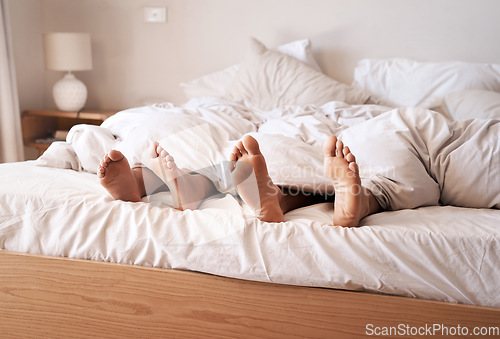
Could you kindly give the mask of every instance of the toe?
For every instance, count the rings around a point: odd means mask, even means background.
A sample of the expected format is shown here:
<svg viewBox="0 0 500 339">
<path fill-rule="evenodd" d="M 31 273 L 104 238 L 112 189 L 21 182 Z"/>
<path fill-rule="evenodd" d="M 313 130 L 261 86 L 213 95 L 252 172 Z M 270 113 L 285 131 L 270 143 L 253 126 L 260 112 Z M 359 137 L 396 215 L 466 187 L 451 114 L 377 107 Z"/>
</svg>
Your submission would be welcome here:
<svg viewBox="0 0 500 339">
<path fill-rule="evenodd" d="M 239 141 L 238 142 L 236 146 L 239 150 L 239 151 L 242 155 L 247 154 L 248 154 L 248 153 L 242 141 L 241 140 Z"/>
<path fill-rule="evenodd" d="M 343 141 L 337 140 L 336 147 L 336 156 L 340 158 L 343 158 L 343 152 L 342 154 L 344 146 L 342 142 Z"/>
<path fill-rule="evenodd" d="M 259 145 L 256 139 L 249 135 L 245 135 L 242 140 L 245 151 L 246 152 L 247 152 L 251 155 L 259 155 L 261 154 L 260 150 Z M 243 149 L 242 152 L 243 154 Z"/>
<path fill-rule="evenodd" d="M 229 159 L 232 163 L 233 162 L 237 161 L 238 157 L 237 156 L 234 152 L 234 151 L 230 154 Z"/>
<path fill-rule="evenodd" d="M 350 163 L 349 164 L 349 169 L 356 174 L 360 173 L 359 172 L 359 168 L 357 164 L 358 163 L 352 162 Z"/>
<path fill-rule="evenodd" d="M 161 154 L 163 150 L 163 148 L 158 144 L 156 147 L 156 152 L 158 156 L 161 156 Z"/>
<path fill-rule="evenodd" d="M 172 170 L 176 170 L 177 168 L 177 166 L 175 162 L 173 161 L 167 161 L 166 165 L 167 165 L 168 168 Z"/>
<path fill-rule="evenodd" d="M 155 140 L 150 148 L 150 154 L 151 158 L 155 158 L 158 157 L 157 149 L 159 145 L 157 141 L 156 142 Z"/>
<path fill-rule="evenodd" d="M 242 155 L 242 154 L 239 148 L 237 147 L 239 146 L 235 146 L 233 149 L 232 155 L 233 154 L 234 154 L 236 158 L 235 161 L 241 157 Z"/>
<path fill-rule="evenodd" d="M 162 149 L 162 150 L 159 154 L 160 157 L 165 158 L 169 157 L 170 156 L 168 152 L 166 150 Z"/>
<path fill-rule="evenodd" d="M 116 150 L 111 150 L 108 154 L 110 160 L 113 161 L 119 161 L 123 159 L 124 157 L 124 156 L 120 151 Z"/>
<path fill-rule="evenodd" d="M 97 170 L 97 174 L 98 178 L 102 178 L 101 179 L 105 177 L 106 168 L 102 166 L 99 166 Z"/>
<path fill-rule="evenodd" d="M 345 157 L 346 160 L 350 163 L 354 162 L 356 161 L 355 157 L 352 153 L 348 153 Z"/>
<path fill-rule="evenodd" d="M 345 158 L 350 152 L 350 150 L 348 146 L 345 146 L 343 149 L 343 154 Z"/>
<path fill-rule="evenodd" d="M 323 145 L 323 152 L 325 157 L 330 157 L 335 156 L 335 151 L 337 140 L 336 136 L 332 136 L 329 136 L 325 141 Z"/>
</svg>

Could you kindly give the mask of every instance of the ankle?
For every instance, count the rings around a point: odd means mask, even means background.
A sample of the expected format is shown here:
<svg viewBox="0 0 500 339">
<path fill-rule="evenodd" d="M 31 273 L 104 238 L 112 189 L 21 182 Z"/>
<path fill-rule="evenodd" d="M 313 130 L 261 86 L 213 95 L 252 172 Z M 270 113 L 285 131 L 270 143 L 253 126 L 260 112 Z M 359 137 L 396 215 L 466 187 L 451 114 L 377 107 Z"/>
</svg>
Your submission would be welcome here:
<svg viewBox="0 0 500 339">
<path fill-rule="evenodd" d="M 380 205 L 377 200 L 371 192 L 371 191 L 365 188 L 365 192 L 367 203 L 367 214 L 365 215 L 369 215 L 380 212 L 382 209 Z"/>
<path fill-rule="evenodd" d="M 147 195 L 144 180 L 144 172 L 142 167 L 134 167 L 132 169 L 139 192 L 142 198 L 143 197 Z"/>
<path fill-rule="evenodd" d="M 284 216 L 283 212 L 279 206 L 272 206 L 274 207 L 269 207 L 261 210 L 259 214 L 258 219 L 265 222 L 283 222 L 284 220 Z"/>
</svg>

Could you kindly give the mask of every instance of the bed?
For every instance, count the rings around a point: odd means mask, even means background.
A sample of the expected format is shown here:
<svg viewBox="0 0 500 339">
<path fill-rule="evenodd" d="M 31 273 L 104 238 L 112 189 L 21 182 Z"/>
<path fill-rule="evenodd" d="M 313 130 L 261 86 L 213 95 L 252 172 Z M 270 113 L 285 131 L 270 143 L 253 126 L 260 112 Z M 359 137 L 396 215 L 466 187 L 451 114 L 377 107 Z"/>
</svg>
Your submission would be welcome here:
<svg viewBox="0 0 500 339">
<path fill-rule="evenodd" d="M 309 41 L 302 40 L 271 51 L 253 38 L 249 54 L 240 65 L 182 84 L 190 101 L 181 106 L 164 103 L 121 111 L 98 126 L 75 125 L 65 142 L 55 143 L 36 161 L 1 165 L 0 270 L 0 330 L 8 336 L 117 337 L 281 336 L 316 337 L 431 333 L 439 334 L 498 333 L 500 323 L 499 225 L 500 215 L 495 194 L 483 203 L 494 209 L 475 206 L 487 193 L 475 198 L 471 192 L 463 196 L 456 192 L 448 162 L 436 156 L 428 145 L 441 143 L 435 134 L 453 119 L 466 119 L 468 114 L 486 119 L 488 128 L 451 130 L 453 136 L 470 134 L 474 143 L 448 150 L 449 156 L 462 155 L 478 145 L 498 155 L 498 105 L 490 104 L 498 99 L 500 66 L 462 63 L 420 63 L 404 59 L 363 60 L 356 69 L 355 82 L 351 87 L 323 75 L 311 55 Z M 274 183 L 314 191 L 330 192 L 329 181 L 322 174 L 321 143 L 331 134 L 342 135 L 359 158 L 370 158 L 377 151 L 367 146 L 367 139 L 352 137 L 379 129 L 378 121 L 385 121 L 388 139 L 397 135 L 408 141 L 416 128 L 427 140 L 423 146 L 412 140 L 415 156 L 404 163 L 406 167 L 385 167 L 383 175 L 420 170 L 438 174 L 424 183 L 390 179 L 402 197 L 386 204 L 408 203 L 412 206 L 364 217 L 359 228 L 332 227 L 333 206 L 326 202 L 287 212 L 284 223 L 266 223 L 254 218 L 232 190 L 224 173 L 228 151 L 243 134 L 251 134 L 260 142 Z M 174 156 L 179 166 L 211 176 L 221 193 L 206 199 L 198 210 L 175 211 L 169 193 L 154 193 L 138 203 L 113 200 L 100 184 L 95 172 L 102 155 L 112 148 L 122 151 L 132 164 L 147 164 L 147 146 L 157 139 Z M 470 175 L 470 180 L 493 191 L 497 182 Z M 485 171 L 495 179 L 498 169 L 491 157 Z M 476 80 L 458 81 L 453 75 L 462 71 Z M 394 121 L 404 121 L 406 126 L 394 133 Z M 435 74 L 436 86 L 428 86 L 428 74 Z M 442 137 L 446 146 L 462 140 Z M 408 75 L 418 83 L 407 84 Z M 407 196 L 416 197 L 410 202 L 404 201 Z"/>
</svg>

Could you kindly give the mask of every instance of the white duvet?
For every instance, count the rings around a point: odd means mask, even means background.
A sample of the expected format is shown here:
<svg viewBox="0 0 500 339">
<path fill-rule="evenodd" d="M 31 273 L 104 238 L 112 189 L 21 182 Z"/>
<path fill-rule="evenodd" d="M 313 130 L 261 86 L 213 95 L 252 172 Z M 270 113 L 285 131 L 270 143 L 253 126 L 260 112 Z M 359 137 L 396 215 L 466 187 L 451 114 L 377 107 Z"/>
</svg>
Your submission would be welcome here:
<svg viewBox="0 0 500 339">
<path fill-rule="evenodd" d="M 68 143 L 54 144 L 38 162 L 1 165 L 0 249 L 192 270 L 239 278 L 288 284 L 374 291 L 399 295 L 499 307 L 500 210 L 472 208 L 498 206 L 498 165 L 499 161 L 498 122 L 472 122 L 449 125 L 447 120 L 427 110 L 405 109 L 394 110 L 378 106 L 351 106 L 334 101 L 321 107 L 290 107 L 270 112 L 258 112 L 241 105 L 206 100 L 190 103 L 182 108 L 167 105 L 141 108 L 117 114 L 99 128 L 79 126 L 68 136 Z M 276 183 L 322 190 L 332 189 L 322 174 L 321 144 L 328 135 L 336 134 L 349 145 L 360 163 L 364 183 L 373 190 L 381 204 L 388 209 L 415 208 L 376 214 L 363 219 L 359 228 L 331 227 L 333 207 L 326 203 L 287 212 L 284 223 L 264 223 L 249 217 L 225 179 L 223 161 L 232 142 L 244 133 L 252 133 L 260 142 L 272 176 Z M 168 193 L 156 194 L 139 203 L 114 201 L 100 185 L 93 173 L 104 149 L 114 147 L 122 150 L 133 163 L 148 163 L 142 155 L 151 139 L 160 139 L 182 166 L 208 174 L 223 193 L 206 200 L 199 210 L 182 212 L 172 209 Z M 418 206 L 439 204 L 439 200 L 468 207 L 439 206 L 414 208 Z M 465 187 L 470 187 L 465 195 L 459 194 Z"/>
</svg>

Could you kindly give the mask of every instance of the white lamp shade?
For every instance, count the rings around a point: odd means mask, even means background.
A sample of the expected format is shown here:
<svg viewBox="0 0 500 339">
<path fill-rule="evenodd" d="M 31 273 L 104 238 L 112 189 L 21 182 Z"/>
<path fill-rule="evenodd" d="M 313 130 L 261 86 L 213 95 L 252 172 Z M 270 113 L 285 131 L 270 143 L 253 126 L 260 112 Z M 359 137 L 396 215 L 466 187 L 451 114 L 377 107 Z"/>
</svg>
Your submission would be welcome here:
<svg viewBox="0 0 500 339">
<path fill-rule="evenodd" d="M 92 64 L 90 34 L 88 33 L 49 33 L 43 35 L 43 40 L 45 60 L 45 66 L 47 70 L 64 71 L 77 71 L 92 70 Z"/>
</svg>

